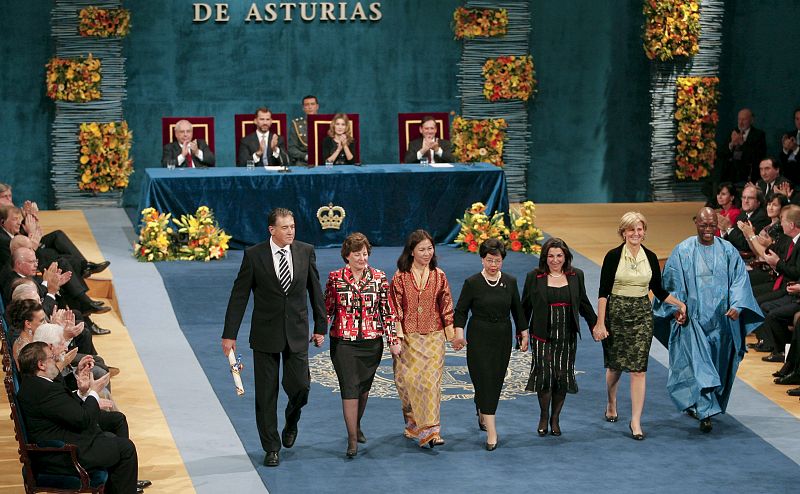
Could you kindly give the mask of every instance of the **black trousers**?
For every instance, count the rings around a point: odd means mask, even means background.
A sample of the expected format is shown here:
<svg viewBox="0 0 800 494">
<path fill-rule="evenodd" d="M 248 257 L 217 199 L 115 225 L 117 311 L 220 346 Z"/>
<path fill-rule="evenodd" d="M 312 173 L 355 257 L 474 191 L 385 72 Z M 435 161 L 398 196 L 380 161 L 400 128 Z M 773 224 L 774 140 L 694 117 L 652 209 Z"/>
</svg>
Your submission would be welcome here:
<svg viewBox="0 0 800 494">
<path fill-rule="evenodd" d="M 310 386 L 310 376 L 308 360 L 308 351 L 294 352 L 287 346 L 281 353 L 273 353 L 261 352 L 254 350 L 254 368 L 256 401 L 255 408 L 257 426 L 262 446 L 265 452 L 281 450 L 281 441 L 277 426 L 277 405 L 279 389 L 278 384 L 281 358 L 283 362 L 283 376 L 281 382 L 284 391 L 289 399 L 285 412 L 285 427 L 289 429 L 296 428 L 301 414 L 301 409 L 308 401 Z"/>
<path fill-rule="evenodd" d="M 800 305 L 796 297 L 787 295 L 779 299 L 764 303 L 762 307 L 765 313 L 765 321 L 759 329 L 765 342 L 765 346 L 772 347 L 774 352 L 782 352 L 785 346 L 790 340 L 792 335 L 788 328 L 793 324 L 793 319 L 796 312 L 800 311 Z"/>
</svg>

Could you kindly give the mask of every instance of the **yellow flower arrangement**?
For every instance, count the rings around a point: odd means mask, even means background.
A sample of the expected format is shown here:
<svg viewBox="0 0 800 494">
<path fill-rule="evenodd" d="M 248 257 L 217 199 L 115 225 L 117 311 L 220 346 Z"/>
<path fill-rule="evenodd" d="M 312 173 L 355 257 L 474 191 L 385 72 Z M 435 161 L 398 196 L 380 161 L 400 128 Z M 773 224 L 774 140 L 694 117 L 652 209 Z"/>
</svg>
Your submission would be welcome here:
<svg viewBox="0 0 800 494">
<path fill-rule="evenodd" d="M 172 260 L 174 257 L 174 250 L 172 244 L 173 229 L 169 226 L 171 215 L 168 213 L 160 213 L 153 208 L 146 208 L 141 212 L 142 216 L 141 224 L 143 225 L 139 234 L 138 241 L 134 246 L 134 257 L 141 262 L 150 262 Z"/>
<path fill-rule="evenodd" d="M 518 214 L 513 212 L 511 215 L 511 231 L 508 236 L 507 247 L 514 252 L 519 252 L 537 255 L 541 253 L 541 242 L 544 238 L 542 230 L 535 226 L 535 204 L 531 201 L 527 201 L 522 203 Z"/>
<path fill-rule="evenodd" d="M 644 49 L 647 57 L 652 60 L 657 58 L 662 61 L 670 60 L 678 56 L 694 56 L 699 50 L 700 20 L 699 7 L 699 0 L 644 0 L 643 11 L 645 16 L 644 35 Z"/>
<path fill-rule="evenodd" d="M 178 227 L 178 237 L 181 244 L 177 250 L 177 257 L 182 260 L 201 260 L 206 261 L 223 258 L 228 248 L 228 242 L 232 238 L 219 227 L 214 218 L 213 213 L 207 206 L 200 206 L 194 215 L 182 215 L 180 219 L 172 219 Z"/>
<path fill-rule="evenodd" d="M 462 250 L 474 253 L 478 252 L 479 247 L 482 242 L 490 238 L 496 238 L 506 243 L 509 234 L 509 230 L 504 221 L 504 214 L 501 212 L 495 212 L 490 218 L 486 213 L 486 207 L 482 202 L 477 202 L 472 204 L 471 208 L 465 211 L 463 218 L 456 222 L 462 227 L 454 243 Z"/>
<path fill-rule="evenodd" d="M 130 154 L 132 139 L 132 133 L 129 129 L 126 121 L 118 122 L 100 123 L 94 122 L 81 124 L 79 134 L 80 154 L 78 170 L 80 190 L 104 193 L 114 189 L 123 189 L 127 187 L 129 182 L 129 177 L 133 170 Z"/>
<path fill-rule="evenodd" d="M 483 74 L 485 81 L 483 89 L 484 96 L 491 101 L 496 101 L 502 99 L 520 99 L 526 102 L 535 91 L 536 82 L 533 61 L 530 55 L 524 56 L 505 56 L 487 59 L 483 67 Z"/>
<path fill-rule="evenodd" d="M 719 97 L 718 86 L 720 80 L 716 77 L 677 77 L 676 111 L 674 117 L 677 122 L 676 175 L 679 179 L 687 179 L 698 180 L 709 175 L 716 159 L 716 147 L 715 136 L 718 120 L 717 105 Z"/>
<path fill-rule="evenodd" d="M 113 9 L 103 9 L 95 7 L 88 7 L 80 10 L 79 15 L 79 34 L 84 37 L 126 37 L 130 30 L 130 12 L 126 9 L 119 8 Z"/>
<path fill-rule="evenodd" d="M 47 70 L 46 78 L 47 94 L 52 100 L 75 102 L 86 102 L 101 99 L 100 85 L 101 77 L 101 60 L 93 58 L 90 53 L 87 58 L 80 57 L 73 59 L 52 58 L 46 66 Z"/>
<path fill-rule="evenodd" d="M 504 164 L 502 159 L 506 125 L 505 119 L 473 120 L 455 116 L 451 131 L 451 141 L 454 147 L 454 152 L 460 162 L 488 162 L 500 167 Z"/>
<path fill-rule="evenodd" d="M 453 22 L 453 28 L 456 39 L 472 38 L 477 37 L 494 37 L 506 35 L 508 22 L 508 14 L 506 9 L 470 9 L 459 7 L 454 11 Z"/>
</svg>

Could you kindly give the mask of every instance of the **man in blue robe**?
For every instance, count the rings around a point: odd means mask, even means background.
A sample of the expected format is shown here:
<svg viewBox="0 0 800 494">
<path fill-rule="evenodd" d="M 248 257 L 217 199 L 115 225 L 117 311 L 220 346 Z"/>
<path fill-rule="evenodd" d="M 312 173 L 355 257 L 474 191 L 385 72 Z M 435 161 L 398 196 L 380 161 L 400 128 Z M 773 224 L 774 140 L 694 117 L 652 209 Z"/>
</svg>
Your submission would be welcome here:
<svg viewBox="0 0 800 494">
<path fill-rule="evenodd" d="M 702 208 L 696 218 L 697 236 L 690 237 L 676 246 L 666 263 L 663 275 L 663 287 L 677 298 L 686 302 L 687 317 L 678 321 L 674 314 L 675 308 L 654 298 L 655 336 L 669 348 L 670 365 L 667 388 L 671 398 L 677 407 L 700 420 L 700 429 L 704 432 L 712 431 L 711 416 L 725 412 L 737 369 L 746 351 L 745 336 L 759 326 L 764 317 L 753 295 L 746 269 L 737 249 L 727 241 L 716 237 L 717 217 L 713 208 Z"/>
</svg>

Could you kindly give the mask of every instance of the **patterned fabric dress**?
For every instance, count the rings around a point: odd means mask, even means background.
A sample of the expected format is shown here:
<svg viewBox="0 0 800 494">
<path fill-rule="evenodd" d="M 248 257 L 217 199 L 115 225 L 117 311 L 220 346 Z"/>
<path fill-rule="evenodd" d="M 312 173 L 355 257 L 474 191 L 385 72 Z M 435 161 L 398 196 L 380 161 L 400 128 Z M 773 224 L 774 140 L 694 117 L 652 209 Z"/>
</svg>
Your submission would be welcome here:
<svg viewBox="0 0 800 494">
<path fill-rule="evenodd" d="M 404 436 L 418 440 L 419 445 L 423 446 L 440 435 L 440 418 L 441 384 L 445 353 L 445 328 L 452 329 L 453 319 L 453 304 L 448 282 L 443 271 L 436 269 L 430 273 L 422 288 L 418 287 L 411 272 L 396 272 L 391 282 L 391 292 L 396 314 L 403 331 L 403 348 L 400 357 L 393 359 L 395 382 L 400 397 L 405 424 Z"/>
<path fill-rule="evenodd" d="M 550 305 L 548 330 L 550 334 L 546 342 L 536 338 L 531 339 L 533 357 L 531 371 L 526 390 L 534 392 L 565 390 L 569 393 L 577 393 L 578 389 L 575 377 L 575 360 L 577 344 L 577 332 L 573 329 L 574 324 L 571 313 L 569 286 L 559 287 L 547 287 L 547 299 Z"/>
</svg>

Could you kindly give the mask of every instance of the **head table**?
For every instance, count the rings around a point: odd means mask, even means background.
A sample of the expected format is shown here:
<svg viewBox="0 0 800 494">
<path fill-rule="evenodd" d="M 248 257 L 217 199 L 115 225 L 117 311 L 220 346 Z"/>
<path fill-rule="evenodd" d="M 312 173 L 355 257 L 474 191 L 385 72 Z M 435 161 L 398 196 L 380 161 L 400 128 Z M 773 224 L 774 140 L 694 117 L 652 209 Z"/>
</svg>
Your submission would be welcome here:
<svg viewBox="0 0 800 494">
<path fill-rule="evenodd" d="M 219 225 L 232 236 L 234 245 L 242 246 L 253 245 L 268 238 L 267 215 L 272 208 L 283 207 L 293 211 L 296 224 L 296 238 L 319 247 L 339 246 L 348 234 L 357 231 L 364 233 L 375 246 L 402 246 L 411 231 L 420 228 L 428 230 L 438 244 L 454 241 L 459 229 L 456 222 L 474 202 L 483 202 L 490 213 L 496 210 L 508 212 L 507 186 L 503 170 L 490 164 L 474 164 L 455 164 L 451 167 L 435 167 L 413 164 L 319 167 L 293 167 L 286 173 L 271 169 L 232 167 L 186 169 L 146 168 L 139 204 L 140 211 L 149 207 L 177 217 L 183 214 L 193 214 L 200 205 L 212 208 Z"/>
</svg>

